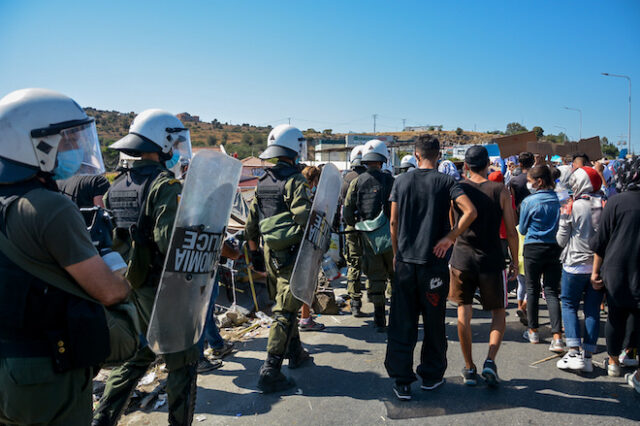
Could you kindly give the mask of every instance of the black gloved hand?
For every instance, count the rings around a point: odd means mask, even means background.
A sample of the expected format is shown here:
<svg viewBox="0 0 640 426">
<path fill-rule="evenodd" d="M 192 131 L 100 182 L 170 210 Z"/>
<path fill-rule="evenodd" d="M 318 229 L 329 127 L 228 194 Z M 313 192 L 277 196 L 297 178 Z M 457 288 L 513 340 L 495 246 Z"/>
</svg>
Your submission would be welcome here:
<svg viewBox="0 0 640 426">
<path fill-rule="evenodd" d="M 260 272 L 265 272 L 266 270 L 264 258 L 262 252 L 259 250 L 253 250 L 251 251 L 250 252 L 250 256 L 253 267 L 254 270 Z"/>
</svg>

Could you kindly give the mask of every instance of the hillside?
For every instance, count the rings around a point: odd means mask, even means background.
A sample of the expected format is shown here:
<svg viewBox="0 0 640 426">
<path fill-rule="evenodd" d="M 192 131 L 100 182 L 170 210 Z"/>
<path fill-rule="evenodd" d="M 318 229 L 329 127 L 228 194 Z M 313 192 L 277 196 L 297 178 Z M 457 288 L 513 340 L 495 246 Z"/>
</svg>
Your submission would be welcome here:
<svg viewBox="0 0 640 426">
<path fill-rule="evenodd" d="M 256 155 L 266 147 L 266 139 L 272 126 L 254 126 L 246 123 L 239 125 L 222 123 L 215 119 L 210 122 L 200 121 L 199 117 L 187 113 L 177 114 L 186 127 L 190 129 L 192 144 L 196 146 L 213 146 L 223 144 L 229 153 L 236 153 L 241 159 L 251 155 Z M 125 113 L 114 111 L 105 111 L 89 107 L 84 109 L 88 115 L 95 118 L 98 132 L 107 169 L 113 170 L 117 163 L 117 154 L 113 151 L 105 148 L 127 134 L 130 124 L 135 116 L 133 112 Z M 486 143 L 496 135 L 477 132 L 464 132 L 458 135 L 453 131 L 434 131 L 425 132 L 436 135 L 444 145 L 450 145 L 476 143 Z M 308 145 L 312 148 L 314 140 L 322 138 L 343 139 L 345 134 L 323 134 L 310 129 L 303 132 L 312 142 Z M 400 141 L 409 141 L 421 133 L 415 132 L 392 132 L 378 134 L 391 135 Z M 375 135 L 371 133 L 372 139 Z"/>
</svg>

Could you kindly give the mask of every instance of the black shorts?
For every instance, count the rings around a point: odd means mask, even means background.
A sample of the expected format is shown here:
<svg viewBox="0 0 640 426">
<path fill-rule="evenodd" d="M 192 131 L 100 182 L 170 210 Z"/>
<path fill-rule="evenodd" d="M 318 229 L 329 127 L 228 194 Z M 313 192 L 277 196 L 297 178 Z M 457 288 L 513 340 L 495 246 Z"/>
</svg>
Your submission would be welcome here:
<svg viewBox="0 0 640 426">
<path fill-rule="evenodd" d="M 450 288 L 448 300 L 459 305 L 471 305 L 477 288 L 479 289 L 484 310 L 490 310 L 506 308 L 508 304 L 507 297 L 507 279 L 505 270 L 488 273 L 479 273 L 475 271 L 461 271 L 451 267 L 450 270 Z"/>
</svg>

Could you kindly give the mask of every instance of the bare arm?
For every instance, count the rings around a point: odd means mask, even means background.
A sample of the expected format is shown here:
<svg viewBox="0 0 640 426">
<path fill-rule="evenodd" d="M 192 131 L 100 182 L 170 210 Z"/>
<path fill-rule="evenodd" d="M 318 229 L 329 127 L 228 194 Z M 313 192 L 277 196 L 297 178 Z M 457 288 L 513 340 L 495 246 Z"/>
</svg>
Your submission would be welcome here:
<svg viewBox="0 0 640 426">
<path fill-rule="evenodd" d="M 391 238 L 394 256 L 394 268 L 395 266 L 395 256 L 397 255 L 398 247 L 397 237 L 398 231 L 398 215 L 399 217 L 397 203 L 392 201 L 391 206 L 391 211 L 390 226 Z"/>
<path fill-rule="evenodd" d="M 96 255 L 88 259 L 65 267 L 65 269 L 87 293 L 105 306 L 109 306 L 120 302 L 127 298 L 130 290 L 129 284 L 125 278 L 118 274 L 112 272 L 99 255 Z"/>
<path fill-rule="evenodd" d="M 105 206 L 102 195 L 97 196 L 93 197 L 93 204 L 104 209 L 105 207 Z"/>
<path fill-rule="evenodd" d="M 600 276 L 600 271 L 602 264 L 603 260 L 604 259 L 597 254 L 594 254 L 593 264 L 593 268 L 591 276 L 591 280 L 592 286 L 595 290 L 601 290 L 604 286 L 603 280 Z"/>
<path fill-rule="evenodd" d="M 519 241 L 517 232 L 515 226 L 515 213 L 513 209 L 511 197 L 509 191 L 505 188 L 501 191 L 500 200 L 507 237 L 508 246 L 511 258 L 509 274 L 511 279 L 515 279 L 518 272 L 518 246 Z"/>
<path fill-rule="evenodd" d="M 437 243 L 433 250 L 437 258 L 444 258 L 448 249 L 452 246 L 456 239 L 458 237 L 471 225 L 477 216 L 477 211 L 467 195 L 461 195 L 454 200 L 456 206 L 463 212 L 456 228 L 452 229 L 446 236 Z"/>
</svg>

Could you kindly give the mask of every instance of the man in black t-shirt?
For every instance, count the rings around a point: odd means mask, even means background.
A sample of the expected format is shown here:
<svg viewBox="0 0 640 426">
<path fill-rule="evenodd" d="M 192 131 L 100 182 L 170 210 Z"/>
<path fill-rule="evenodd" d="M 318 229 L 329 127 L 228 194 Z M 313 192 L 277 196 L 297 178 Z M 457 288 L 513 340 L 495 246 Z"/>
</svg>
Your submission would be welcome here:
<svg viewBox="0 0 640 426">
<path fill-rule="evenodd" d="M 530 152 L 524 152 L 519 154 L 518 159 L 521 170 L 521 173 L 515 176 L 510 180 L 509 185 L 516 207 L 516 212 L 519 216 L 520 203 L 531 193 L 527 187 L 527 172 L 533 165 L 535 160 L 533 154 Z"/>
<path fill-rule="evenodd" d="M 504 255 L 501 248 L 499 232 L 502 220 L 504 221 L 511 259 L 509 272 L 512 278 L 516 277 L 518 269 L 518 239 L 515 227 L 515 217 L 509 192 L 501 183 L 489 181 L 487 177 L 490 163 L 488 152 L 484 146 L 474 145 L 468 149 L 465 155 L 465 167 L 471 176 L 460 185 L 477 209 L 477 218 L 469 228 L 464 231 L 456 241 L 450 263 L 451 286 L 449 296 L 451 302 L 458 304 L 458 335 L 466 366 L 461 370 L 465 385 L 477 385 L 477 368 L 473 362 L 471 349 L 472 341 L 471 325 L 472 305 L 475 292 L 479 288 L 484 310 L 491 311 L 492 315 L 488 354 L 482 370 L 482 375 L 490 386 L 496 386 L 499 380 L 495 360 L 505 329 L 505 309 L 507 305 L 507 293 Z M 461 220 L 460 212 L 454 211 L 455 216 Z"/>
<path fill-rule="evenodd" d="M 108 190 L 110 186 L 109 181 L 102 175 L 75 175 L 74 177 L 57 182 L 59 190 L 73 201 L 80 208 L 89 208 L 94 206 L 98 206 L 104 208 L 103 196 Z"/>
<path fill-rule="evenodd" d="M 447 346 L 444 320 L 449 281 L 447 254 L 456 239 L 474 220 L 476 213 L 472 204 L 453 177 L 437 172 L 437 163 L 440 153 L 439 139 L 424 134 L 417 139 L 415 155 L 418 162 L 418 169 L 398 176 L 391 191 L 391 234 L 394 254 L 395 276 L 391 299 L 390 316 L 385 366 L 390 377 L 396 380 L 393 389 L 397 397 L 402 400 L 411 400 L 411 383 L 417 379 L 413 369 L 413 352 L 417 340 L 419 315 L 422 315 L 424 327 L 423 345 L 420 364 L 417 368 L 417 374 L 422 378 L 422 390 L 432 390 L 444 383 L 443 376 L 447 366 L 446 354 Z M 457 228 L 450 230 L 449 212 L 452 202 L 463 212 Z"/>
</svg>

